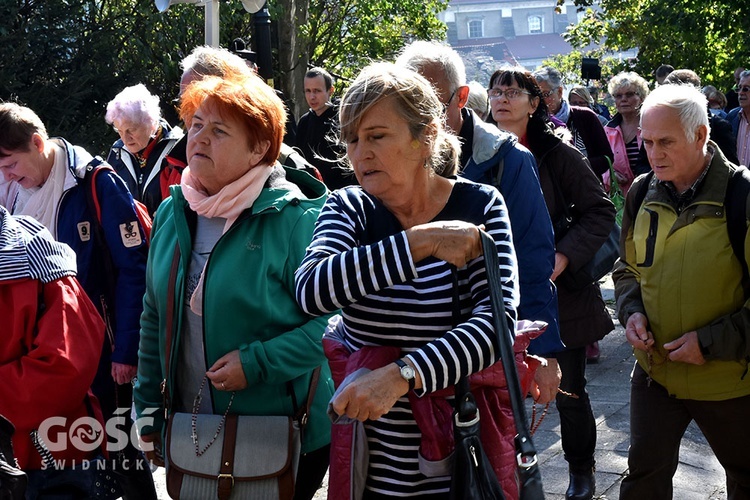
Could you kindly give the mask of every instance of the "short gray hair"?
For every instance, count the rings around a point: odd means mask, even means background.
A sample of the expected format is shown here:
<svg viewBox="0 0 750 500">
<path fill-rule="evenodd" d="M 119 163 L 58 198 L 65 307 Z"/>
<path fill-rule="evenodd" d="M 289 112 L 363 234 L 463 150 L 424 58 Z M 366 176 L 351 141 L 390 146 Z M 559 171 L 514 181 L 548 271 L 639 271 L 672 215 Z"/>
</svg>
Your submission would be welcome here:
<svg viewBox="0 0 750 500">
<path fill-rule="evenodd" d="M 705 126 L 710 134 L 710 126 L 707 111 L 707 100 L 705 95 L 697 88 L 691 85 L 667 84 L 657 87 L 644 101 L 641 108 L 641 122 L 646 112 L 654 108 L 665 107 L 675 110 L 679 114 L 681 124 L 687 140 L 692 143 L 696 141 L 696 130 L 701 126 Z"/>
<path fill-rule="evenodd" d="M 183 71 L 183 76 L 189 72 L 193 72 L 201 77 L 210 76 L 216 76 L 224 78 L 229 74 L 233 74 L 237 73 L 246 75 L 253 72 L 253 71 L 241 57 L 224 48 L 207 46 L 198 46 L 187 56 L 180 62 L 180 66 Z"/>
<path fill-rule="evenodd" d="M 396 110 L 408 124 L 412 139 L 423 140 L 429 127 L 435 127 L 437 133 L 432 145 L 432 152 L 428 162 L 430 167 L 438 174 L 445 177 L 455 175 L 459 166 L 460 145 L 457 138 L 445 130 L 443 114 L 443 106 L 430 82 L 417 73 L 404 67 L 389 63 L 374 63 L 364 68 L 342 97 L 339 114 L 341 141 L 350 143 L 356 134 L 363 117 L 373 106 L 386 99 L 392 99 Z"/>
<path fill-rule="evenodd" d="M 115 96 L 107 105 L 105 119 L 108 124 L 113 124 L 115 120 L 122 119 L 136 123 L 147 124 L 152 127 L 152 131 L 157 129 L 161 118 L 161 110 L 159 104 L 159 97 L 150 93 L 144 84 L 138 84 L 134 86 L 127 87 Z"/>
<path fill-rule="evenodd" d="M 554 68 L 549 66 L 542 66 L 533 72 L 532 75 L 537 82 L 537 83 L 544 82 L 548 84 L 553 89 L 561 88 L 563 84 L 563 76 L 561 72 Z"/>
<path fill-rule="evenodd" d="M 461 57 L 454 49 L 447 45 L 437 42 L 423 41 L 419 40 L 407 45 L 395 61 L 395 65 L 407 68 L 421 74 L 426 67 L 438 66 L 444 74 L 451 87 L 450 91 L 455 91 L 460 87 L 466 85 L 466 73 L 465 66 Z"/>
</svg>

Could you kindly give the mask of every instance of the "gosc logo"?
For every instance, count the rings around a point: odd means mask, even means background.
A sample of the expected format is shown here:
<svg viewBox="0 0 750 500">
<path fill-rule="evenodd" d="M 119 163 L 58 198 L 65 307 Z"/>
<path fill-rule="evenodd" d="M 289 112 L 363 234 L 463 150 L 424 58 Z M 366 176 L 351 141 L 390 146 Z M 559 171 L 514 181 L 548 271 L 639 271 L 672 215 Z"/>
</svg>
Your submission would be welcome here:
<svg viewBox="0 0 750 500">
<path fill-rule="evenodd" d="M 147 410 L 144 416 L 134 422 L 130 429 L 126 429 L 127 423 L 125 416 L 130 410 L 126 408 L 118 408 L 114 415 L 107 420 L 104 427 L 95 417 L 81 417 L 72 422 L 66 432 L 67 418 L 58 416 L 45 419 L 40 426 L 38 432 L 41 440 L 52 453 L 66 450 L 70 444 L 76 449 L 85 452 L 91 452 L 101 447 L 106 441 L 106 451 L 111 452 L 117 452 L 122 450 L 128 445 L 128 438 L 135 447 L 139 447 L 144 451 L 153 451 L 153 443 L 139 442 L 137 429 L 143 426 L 153 426 L 153 414 L 157 408 Z"/>
</svg>

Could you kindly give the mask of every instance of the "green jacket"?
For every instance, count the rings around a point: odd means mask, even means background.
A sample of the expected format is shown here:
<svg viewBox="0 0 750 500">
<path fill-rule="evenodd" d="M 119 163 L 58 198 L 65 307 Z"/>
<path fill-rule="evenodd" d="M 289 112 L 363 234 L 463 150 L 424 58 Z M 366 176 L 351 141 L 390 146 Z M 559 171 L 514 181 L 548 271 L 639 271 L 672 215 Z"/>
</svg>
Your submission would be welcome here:
<svg viewBox="0 0 750 500">
<path fill-rule="evenodd" d="M 247 209 L 217 242 L 208 259 L 204 279 L 203 321 L 206 369 L 228 352 L 238 349 L 248 385 L 245 390 L 237 392 L 231 408 L 232 413 L 244 415 L 293 415 L 293 405 L 286 382 L 292 381 L 298 404 L 305 402 L 312 370 L 322 365 L 321 375 L 303 442 L 303 452 L 317 449 L 330 443 L 330 422 L 326 414 L 326 407 L 333 393 L 333 385 L 321 341 L 329 317 L 312 318 L 299 308 L 294 297 L 294 274 L 311 239 L 315 221 L 328 195 L 325 186 L 304 172 L 278 167 L 251 208 Z M 147 270 L 147 288 L 141 320 L 138 378 L 134 393 L 138 417 L 153 417 L 153 426 L 146 419 L 141 421 L 141 434 L 164 430 L 164 405 L 160 387 L 165 371 L 165 337 L 168 284 L 175 244 L 179 243 L 181 258 L 175 289 L 175 304 L 185 304 L 185 276 L 190 258 L 196 214 L 190 210 L 179 186 L 171 186 L 171 196 L 162 203 L 156 214 Z M 180 308 L 175 310 L 168 387 L 172 401 L 182 327 L 183 315 Z M 229 401 L 230 393 L 211 389 L 215 414 L 223 414 Z M 152 407 L 160 410 L 152 414 Z"/>
<path fill-rule="evenodd" d="M 622 229 L 621 258 L 614 271 L 615 289 L 619 319 L 624 326 L 632 313 L 641 312 L 648 318 L 649 328 L 655 338 L 655 351 L 650 357 L 640 349 L 635 351 L 638 362 L 649 375 L 677 398 L 714 401 L 734 398 L 750 394 L 750 378 L 747 374 L 747 337 L 750 332 L 750 297 L 743 288 L 741 264 L 734 254 L 727 231 L 724 202 L 729 177 L 736 167 L 728 162 L 719 149 L 710 143 L 715 152 L 709 169 L 693 201 L 679 215 L 664 185 L 653 178 L 641 207 L 635 207 L 634 199 L 643 176 L 636 180 L 627 197 Z M 703 366 L 669 361 L 662 346 L 690 331 L 697 331 L 707 361 Z M 750 236 L 745 245 L 746 259 L 750 259 Z"/>
</svg>

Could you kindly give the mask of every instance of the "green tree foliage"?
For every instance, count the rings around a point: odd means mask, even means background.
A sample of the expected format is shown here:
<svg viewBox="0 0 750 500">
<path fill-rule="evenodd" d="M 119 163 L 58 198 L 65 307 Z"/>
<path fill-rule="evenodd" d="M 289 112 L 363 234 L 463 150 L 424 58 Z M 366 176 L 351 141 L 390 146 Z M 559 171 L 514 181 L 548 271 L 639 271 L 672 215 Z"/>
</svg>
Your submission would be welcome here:
<svg viewBox="0 0 750 500">
<path fill-rule="evenodd" d="M 697 72 L 705 84 L 713 84 L 720 88 L 726 88 L 733 84 L 732 73 L 736 67 L 748 65 L 750 57 L 750 46 L 746 43 L 750 32 L 750 2 L 732 0 L 601 0 L 601 11 L 588 10 L 584 20 L 569 31 L 566 37 L 569 42 L 579 48 L 591 43 L 602 43 L 606 50 L 625 50 L 638 47 L 639 53 L 633 69 L 648 78 L 660 64 L 670 64 L 676 68 L 689 68 Z M 573 0 L 581 9 L 591 4 L 591 0 Z"/>
<path fill-rule="evenodd" d="M 51 135 L 59 135 L 86 147 L 93 153 L 104 154 L 117 136 L 104 120 L 106 104 L 126 86 L 142 83 L 161 98 L 164 114 L 171 123 L 177 120 L 171 101 L 177 96 L 180 72 L 179 63 L 195 46 L 204 44 L 204 8 L 194 4 L 175 4 L 164 14 L 159 13 L 152 0 L 0 0 L 0 99 L 17 101 L 34 109 L 46 124 Z M 448 0 L 270 0 L 269 10 L 274 23 L 278 49 L 275 53 L 277 84 L 304 105 L 304 99 L 299 89 L 308 62 L 325 67 L 340 75 L 351 77 L 370 60 L 390 58 L 409 40 L 415 38 L 444 39 L 445 26 L 437 20 L 437 13 L 445 9 Z M 240 1 L 232 0 L 220 4 L 220 44 L 226 48 L 235 37 L 251 38 L 253 16 L 245 12 Z"/>
</svg>

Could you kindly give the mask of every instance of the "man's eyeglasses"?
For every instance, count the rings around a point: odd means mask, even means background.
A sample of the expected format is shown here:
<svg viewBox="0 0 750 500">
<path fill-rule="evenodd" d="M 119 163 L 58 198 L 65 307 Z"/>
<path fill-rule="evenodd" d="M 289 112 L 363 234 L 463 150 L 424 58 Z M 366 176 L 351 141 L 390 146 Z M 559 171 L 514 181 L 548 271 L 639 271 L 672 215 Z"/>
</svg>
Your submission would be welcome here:
<svg viewBox="0 0 750 500">
<path fill-rule="evenodd" d="M 509 88 L 505 90 L 494 88 L 488 90 L 488 95 L 490 99 L 496 99 L 500 98 L 504 95 L 508 100 L 512 100 L 517 98 L 523 94 L 530 95 L 530 92 L 516 88 Z"/>
<path fill-rule="evenodd" d="M 628 91 L 630 92 L 612 94 L 612 97 L 616 100 L 623 99 L 630 99 L 634 97 L 637 93 L 632 91 Z"/>
<path fill-rule="evenodd" d="M 447 114 L 447 109 L 455 95 L 457 91 L 458 90 L 454 90 L 451 94 L 447 102 L 443 103 L 443 114 Z"/>
<path fill-rule="evenodd" d="M 741 92 L 745 93 L 750 92 L 750 86 L 740 86 L 742 87 L 738 87 L 737 91 L 738 93 Z"/>
<path fill-rule="evenodd" d="M 541 95 L 543 99 L 547 99 L 554 94 L 554 90 L 549 90 L 551 91 L 543 91 L 541 94 Z"/>
</svg>

